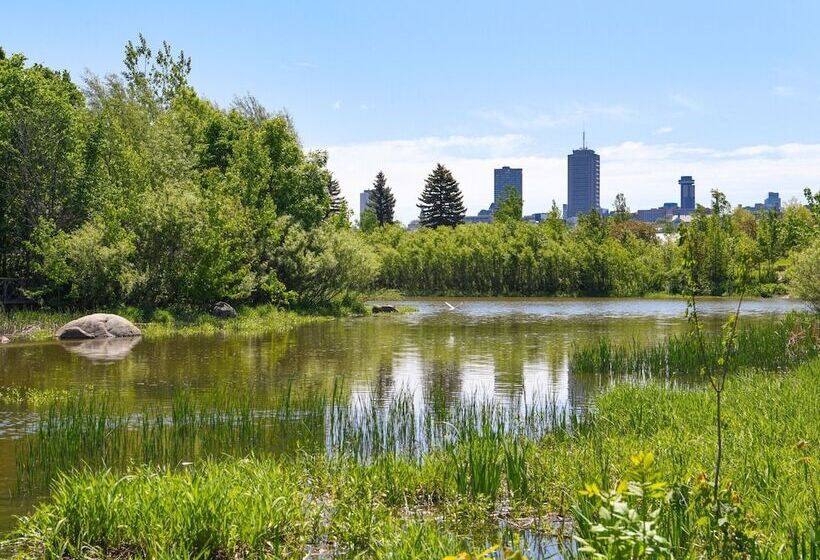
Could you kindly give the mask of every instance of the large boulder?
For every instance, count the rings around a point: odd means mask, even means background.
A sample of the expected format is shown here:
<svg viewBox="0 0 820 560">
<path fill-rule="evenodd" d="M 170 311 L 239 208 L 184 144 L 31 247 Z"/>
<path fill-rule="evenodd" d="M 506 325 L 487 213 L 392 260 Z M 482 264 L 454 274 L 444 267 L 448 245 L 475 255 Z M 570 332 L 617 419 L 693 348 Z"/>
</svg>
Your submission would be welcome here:
<svg viewBox="0 0 820 560">
<path fill-rule="evenodd" d="M 132 323 L 123 317 L 114 314 L 96 313 L 76 319 L 62 326 L 56 333 L 56 337 L 60 339 L 90 339 L 140 336 L 142 332 Z"/>
<path fill-rule="evenodd" d="M 229 304 L 221 301 L 216 303 L 211 312 L 213 316 L 224 319 L 236 317 L 237 313 L 233 307 Z"/>
</svg>

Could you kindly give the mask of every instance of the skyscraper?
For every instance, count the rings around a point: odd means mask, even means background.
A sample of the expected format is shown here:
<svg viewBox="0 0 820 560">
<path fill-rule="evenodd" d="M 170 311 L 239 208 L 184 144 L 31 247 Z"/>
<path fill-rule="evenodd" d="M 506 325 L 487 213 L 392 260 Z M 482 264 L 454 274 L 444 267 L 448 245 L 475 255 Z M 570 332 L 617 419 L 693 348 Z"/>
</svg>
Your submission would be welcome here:
<svg viewBox="0 0 820 560">
<path fill-rule="evenodd" d="M 506 197 L 506 190 L 510 187 L 514 188 L 519 198 L 523 199 L 523 173 L 521 168 L 510 168 L 508 165 L 501 168 L 494 169 L 494 196 L 493 209 L 497 209 Z"/>
<path fill-rule="evenodd" d="M 685 211 L 690 211 L 695 209 L 695 182 L 692 176 L 681 176 L 679 181 L 680 189 L 680 208 Z"/>
<path fill-rule="evenodd" d="M 571 218 L 576 217 L 580 214 L 600 209 L 600 156 L 586 146 L 585 139 L 582 148 L 574 150 L 568 157 L 568 202 L 564 218 Z"/>
<path fill-rule="evenodd" d="M 781 200 L 778 192 L 769 192 L 767 197 L 763 203 L 763 207 L 767 210 L 773 210 L 777 212 L 781 212 Z"/>
<path fill-rule="evenodd" d="M 371 195 L 373 191 L 372 189 L 366 189 L 360 193 L 360 209 L 359 218 L 360 220 L 363 214 L 368 208 L 369 203 Z"/>
</svg>

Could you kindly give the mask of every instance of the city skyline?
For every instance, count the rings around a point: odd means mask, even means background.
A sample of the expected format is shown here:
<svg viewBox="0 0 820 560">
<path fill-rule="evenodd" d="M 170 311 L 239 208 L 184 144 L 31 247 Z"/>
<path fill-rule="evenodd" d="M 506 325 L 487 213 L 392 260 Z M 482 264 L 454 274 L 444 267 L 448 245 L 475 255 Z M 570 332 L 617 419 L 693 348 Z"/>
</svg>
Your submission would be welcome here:
<svg viewBox="0 0 820 560">
<path fill-rule="evenodd" d="M 735 204 L 755 204 L 769 191 L 779 191 L 784 202 L 800 197 L 804 186 L 817 188 L 820 172 L 820 79 L 814 71 L 820 41 L 812 23 L 820 18 L 820 4 L 800 1 L 789 11 L 760 1 L 743 4 L 743 9 L 698 0 L 682 5 L 653 4 L 634 11 L 607 2 L 590 2 L 580 11 L 570 4 L 517 3 L 515 9 L 479 0 L 466 15 L 462 5 L 421 2 L 389 7 L 365 1 L 346 6 L 324 1 L 312 5 L 248 2 L 246 11 L 184 2 L 171 4 L 148 0 L 136 7 L 97 1 L 71 3 L 12 3 L 5 7 L 0 36 L 6 53 L 23 52 L 31 61 L 66 70 L 79 82 L 86 69 L 98 75 L 121 72 L 123 45 L 141 32 L 155 45 L 164 40 L 193 58 L 190 82 L 201 95 L 227 108 L 235 95 L 254 94 L 269 110 L 287 109 L 306 147 L 328 150 L 329 164 L 351 206 L 379 168 L 387 174 L 397 199 L 397 217 L 405 223 L 415 217 L 418 192 L 436 161 L 447 165 L 461 184 L 469 213 L 488 207 L 493 169 L 505 165 L 528 170 L 524 213 L 543 211 L 551 202 L 566 203 L 565 149 L 579 143 L 584 121 L 590 142 L 602 159 L 600 204 L 608 208 L 617 192 L 624 192 L 633 208 L 657 206 L 656 191 L 688 172 L 698 177 L 700 203 L 717 187 Z M 516 41 L 491 41 L 500 33 L 514 33 Z M 498 76 L 512 77 L 509 87 L 496 87 Z M 697 41 L 680 41 L 682 32 Z"/>
</svg>

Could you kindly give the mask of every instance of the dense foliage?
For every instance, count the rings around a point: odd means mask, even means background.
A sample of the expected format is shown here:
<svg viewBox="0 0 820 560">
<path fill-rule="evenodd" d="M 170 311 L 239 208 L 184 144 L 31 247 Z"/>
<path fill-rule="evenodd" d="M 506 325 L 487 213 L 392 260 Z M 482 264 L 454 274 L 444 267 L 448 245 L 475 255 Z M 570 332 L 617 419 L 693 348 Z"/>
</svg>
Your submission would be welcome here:
<svg viewBox="0 0 820 560">
<path fill-rule="evenodd" d="M 29 297 L 61 306 L 93 307 L 132 303 L 143 306 L 203 304 L 221 299 L 321 305 L 367 286 L 375 270 L 371 251 L 350 232 L 348 213 L 323 152 L 305 152 L 287 113 L 271 114 L 252 97 L 240 98 L 226 111 L 201 98 L 186 84 L 191 61 L 165 43 L 155 55 L 141 35 L 137 44 L 127 43 L 123 75 L 87 76 L 80 88 L 65 72 L 56 72 L 37 64 L 27 66 L 22 54 L 0 59 L 0 276 L 24 278 Z"/>
<path fill-rule="evenodd" d="M 813 284 L 811 253 L 797 258 L 791 274 L 783 275 L 790 255 L 800 255 L 818 236 L 820 220 L 809 208 L 796 204 L 789 205 L 782 214 L 773 212 L 755 215 L 740 208 L 732 210 L 724 195 L 714 190 L 711 208 L 698 208 L 690 221 L 659 235 L 654 225 L 632 220 L 621 196 L 614 213 L 606 219 L 595 212 L 580 217 L 577 227 L 567 227 L 555 205 L 541 224 L 524 223 L 515 208 L 506 209 L 501 218 L 490 224 L 466 224 L 451 228 L 424 228 L 412 233 L 395 227 L 379 228 L 367 234 L 382 261 L 377 285 L 414 294 L 497 295 L 605 295 L 634 296 L 657 292 L 682 293 L 687 284 L 681 244 L 684 239 L 694 254 L 692 275 L 697 293 L 719 295 L 736 292 L 740 276 L 745 274 L 753 293 L 765 296 L 786 293 L 786 275 L 795 287 L 806 286 L 798 294 L 806 298 Z"/>
</svg>

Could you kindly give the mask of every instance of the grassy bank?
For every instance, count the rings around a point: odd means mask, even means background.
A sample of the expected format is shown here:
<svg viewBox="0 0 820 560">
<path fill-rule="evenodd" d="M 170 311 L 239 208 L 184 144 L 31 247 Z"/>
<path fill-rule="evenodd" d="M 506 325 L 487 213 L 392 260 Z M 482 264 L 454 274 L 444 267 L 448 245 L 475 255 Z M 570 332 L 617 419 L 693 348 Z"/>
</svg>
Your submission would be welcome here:
<svg viewBox="0 0 820 560">
<path fill-rule="evenodd" d="M 233 456 L 156 454 L 136 461 L 154 466 L 121 466 L 114 462 L 58 477 L 49 500 L 21 522 L 13 542 L 22 553 L 46 557 L 117 556 L 179 557 L 192 555 L 298 556 L 322 550 L 347 557 L 428 558 L 464 550 L 478 550 L 495 541 L 514 545 L 510 530 L 523 527 L 545 534 L 567 531 L 573 524 L 560 525 L 565 515 L 575 517 L 578 532 L 590 536 L 583 515 L 595 518 L 604 502 L 621 489 L 621 501 L 638 512 L 651 500 L 652 526 L 675 558 L 716 557 L 809 558 L 817 544 L 819 477 L 820 358 L 786 373 L 747 373 L 730 380 L 724 400 L 725 462 L 721 526 L 712 526 L 708 484 L 714 457 L 714 401 L 707 390 L 683 390 L 667 385 L 618 385 L 595 400 L 593 412 L 584 418 L 556 422 L 554 413 L 534 416 L 535 407 L 510 409 L 475 403 L 449 409 L 412 410 L 412 400 L 387 411 L 328 413 L 328 401 L 289 402 L 290 419 L 304 419 L 285 427 L 282 408 L 264 414 L 273 430 L 287 429 L 292 439 L 305 441 L 302 450 L 263 456 L 249 455 L 249 448 L 268 449 L 252 419 L 242 421 L 242 410 L 223 405 L 220 414 L 178 411 L 163 435 L 150 435 L 151 427 L 132 430 L 145 449 L 164 441 L 184 441 L 173 430 L 185 430 L 198 449 L 244 441 L 253 445 L 234 448 Z M 122 433 L 110 425 L 95 440 L 74 421 L 62 427 L 53 423 L 49 436 L 53 441 L 90 442 L 86 452 L 115 446 Z M 647 483 L 663 490 L 657 497 L 636 498 L 627 491 Z M 100 415 L 84 411 L 74 416 L 98 427 Z M 423 442 L 427 449 L 408 450 L 401 437 Z M 377 453 L 356 453 L 365 441 L 376 442 Z M 322 437 L 318 449 L 307 444 L 312 428 Z M 634 483 L 622 487 L 615 482 L 627 479 Z"/>
<path fill-rule="evenodd" d="M 233 334 L 257 334 L 282 332 L 306 323 L 355 312 L 351 309 L 303 311 L 284 310 L 271 305 L 241 306 L 237 308 L 238 317 L 226 319 L 219 319 L 206 312 L 185 309 L 171 310 L 162 309 L 146 311 L 135 308 L 120 308 L 106 311 L 121 315 L 138 325 L 145 337 L 155 338 L 159 337 L 213 334 L 221 332 Z M 55 331 L 67 322 L 94 311 L 71 312 L 55 311 L 26 311 L 0 312 L 0 334 L 9 337 L 12 341 L 43 340 L 53 338 Z"/>
</svg>

